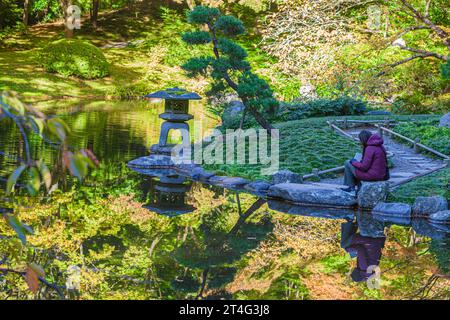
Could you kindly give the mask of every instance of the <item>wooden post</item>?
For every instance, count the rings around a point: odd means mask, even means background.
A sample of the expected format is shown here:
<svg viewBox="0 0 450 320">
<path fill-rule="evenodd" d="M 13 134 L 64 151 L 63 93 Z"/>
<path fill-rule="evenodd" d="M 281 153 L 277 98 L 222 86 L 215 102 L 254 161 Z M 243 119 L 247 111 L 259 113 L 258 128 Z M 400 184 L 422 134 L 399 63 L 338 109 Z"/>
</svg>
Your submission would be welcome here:
<svg viewBox="0 0 450 320">
<path fill-rule="evenodd" d="M 344 129 L 346 129 L 347 131 L 348 127 L 348 123 L 347 118 L 344 118 Z"/>
<path fill-rule="evenodd" d="M 413 147 L 414 145 L 414 151 L 415 153 L 419 153 L 420 151 L 420 147 L 419 149 L 418 143 L 420 143 L 420 139 L 418 138 L 416 138 Z"/>
<path fill-rule="evenodd" d="M 312 174 L 319 179 L 320 182 L 320 180 L 319 169 L 315 168 L 312 170 Z"/>
<path fill-rule="evenodd" d="M 378 130 L 379 136 L 383 138 L 383 133 L 382 126 L 380 125 L 378 125 Z"/>
</svg>

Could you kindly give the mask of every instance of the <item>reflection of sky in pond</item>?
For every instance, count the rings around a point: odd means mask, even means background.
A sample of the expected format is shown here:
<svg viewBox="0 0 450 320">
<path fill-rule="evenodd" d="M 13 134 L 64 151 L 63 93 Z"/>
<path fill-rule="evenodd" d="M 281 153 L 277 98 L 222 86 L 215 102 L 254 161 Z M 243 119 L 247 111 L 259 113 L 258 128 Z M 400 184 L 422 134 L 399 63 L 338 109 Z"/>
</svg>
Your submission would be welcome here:
<svg viewBox="0 0 450 320">
<path fill-rule="evenodd" d="M 55 281 L 64 286 L 67 269 L 72 265 L 83 267 L 89 276 L 82 278 L 81 298 L 189 299 L 196 298 L 277 299 L 350 298 L 420 298 L 418 293 L 434 273 L 448 274 L 450 226 L 430 224 L 427 220 L 400 221 L 365 213 L 358 214 L 343 210 L 301 207 L 273 200 L 267 201 L 248 194 L 236 192 L 185 180 L 169 172 L 154 178 L 132 172 L 124 166 L 129 160 L 148 154 L 148 147 L 157 142 L 161 120 L 157 116 L 162 107 L 145 102 L 97 103 L 91 102 L 82 107 L 62 108 L 59 112 L 72 114 L 67 119 L 73 131 L 73 142 L 76 146 L 92 148 L 103 164 L 76 193 L 67 192 L 56 196 L 50 204 L 29 205 L 22 214 L 31 213 L 30 223 L 37 231 L 36 243 L 46 243 L 40 238 L 48 232 L 59 245 L 47 249 L 51 258 L 45 266 L 49 276 L 60 274 Z M 371 239 L 387 238 L 381 252 L 380 268 L 383 281 L 379 291 L 368 291 L 364 284 L 358 284 L 350 280 L 350 274 L 358 265 L 357 258 L 350 259 L 349 244 L 342 243 L 343 226 L 352 223 L 360 245 L 372 248 Z M 7 125 L 2 123 L 0 130 L 0 149 L 16 155 L 20 154 L 15 143 L 16 133 Z M 45 212 L 46 206 L 58 203 L 59 219 L 46 220 L 32 217 Z M 56 158 L 54 152 L 33 141 L 34 155 L 44 154 L 44 159 L 49 162 Z M 449 284 L 440 279 L 430 292 L 435 298 L 450 298 L 442 290 Z M 214 127 L 214 122 L 201 112 L 201 108 L 194 108 L 195 119 L 204 121 L 204 129 Z M 11 162 L 0 155 L 0 173 L 4 174 Z M 61 220 L 66 224 L 67 235 L 56 223 Z M 74 244 L 75 238 L 82 244 L 83 256 Z"/>
</svg>

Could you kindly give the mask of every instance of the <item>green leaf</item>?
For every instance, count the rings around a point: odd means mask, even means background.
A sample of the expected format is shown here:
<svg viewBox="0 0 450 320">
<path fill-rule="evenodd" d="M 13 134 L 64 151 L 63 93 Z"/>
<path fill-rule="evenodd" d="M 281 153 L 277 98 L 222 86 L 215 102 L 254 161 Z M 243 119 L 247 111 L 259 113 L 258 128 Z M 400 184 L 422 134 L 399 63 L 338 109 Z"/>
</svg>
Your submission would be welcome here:
<svg viewBox="0 0 450 320">
<path fill-rule="evenodd" d="M 6 189 L 6 193 L 9 194 L 14 190 L 14 186 L 15 186 L 18 180 L 23 172 L 27 167 L 26 165 L 22 165 L 17 168 L 14 171 L 9 177 L 7 181 Z"/>
<path fill-rule="evenodd" d="M 33 196 L 37 195 L 39 191 L 41 182 L 39 172 L 36 167 L 30 167 L 28 172 L 29 178 L 27 185 L 27 189 L 30 195 Z"/>
<path fill-rule="evenodd" d="M 10 214 L 9 214 L 5 216 L 7 222 L 14 230 L 23 244 L 25 245 L 26 243 L 26 235 L 29 234 L 33 234 L 33 230 L 28 226 L 22 223 L 17 217 L 17 216 Z"/>
<path fill-rule="evenodd" d="M 44 124 L 44 120 L 39 118 L 34 117 L 30 117 L 30 121 L 31 120 L 33 125 L 36 132 L 41 135 L 43 131 L 45 126 Z"/>
<path fill-rule="evenodd" d="M 78 178 L 80 181 L 87 175 L 88 171 L 88 163 L 83 155 L 79 154 L 75 154 L 75 155 L 71 157 L 70 162 L 69 169 L 72 175 Z"/>
<path fill-rule="evenodd" d="M 51 119 L 47 121 L 47 126 L 49 130 L 51 133 L 59 138 L 61 142 L 65 141 L 66 137 L 70 132 L 70 130 L 64 121 L 60 119 L 56 118 Z"/>
<path fill-rule="evenodd" d="M 52 181 L 52 177 L 50 171 L 46 165 L 43 161 L 42 161 L 37 162 L 37 163 L 41 176 L 46 188 L 47 192 L 50 190 L 51 185 Z"/>
</svg>

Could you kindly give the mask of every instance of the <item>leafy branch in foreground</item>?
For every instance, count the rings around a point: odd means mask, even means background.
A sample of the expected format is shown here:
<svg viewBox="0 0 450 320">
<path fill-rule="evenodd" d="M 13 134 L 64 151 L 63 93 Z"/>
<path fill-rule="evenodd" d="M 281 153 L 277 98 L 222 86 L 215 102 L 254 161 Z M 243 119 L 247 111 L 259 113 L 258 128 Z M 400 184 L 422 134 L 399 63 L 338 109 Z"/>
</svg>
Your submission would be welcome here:
<svg viewBox="0 0 450 320">
<path fill-rule="evenodd" d="M 261 126 L 267 130 L 273 129 L 271 125 L 263 114 L 274 112 L 278 104 L 268 83 L 251 72 L 251 68 L 247 60 L 247 51 L 229 38 L 244 34 L 245 30 L 242 22 L 233 16 L 222 15 L 218 9 L 205 6 L 198 6 L 188 13 L 188 22 L 195 25 L 206 26 L 208 31 L 198 31 L 183 33 L 182 38 L 187 44 L 194 45 L 212 43 L 214 56 L 196 57 L 191 59 L 186 63 L 182 67 L 191 78 L 200 75 L 213 77 L 212 88 L 208 95 L 217 94 L 231 88 L 238 94 L 245 106 L 243 118 L 248 110 Z"/>
<path fill-rule="evenodd" d="M 12 156 L 16 161 L 17 167 L 13 169 L 6 181 L 5 191 L 7 196 L 13 195 L 17 186 L 24 189 L 29 196 L 36 196 L 44 189 L 48 194 L 58 188 L 57 176 L 53 175 L 49 168 L 42 159 L 38 160 L 33 159 L 30 141 L 31 134 L 36 135 L 45 142 L 59 149 L 62 157 L 63 173 L 66 168 L 71 175 L 77 177 L 80 182 L 88 174 L 89 168 L 94 168 L 98 165 L 98 161 L 93 153 L 88 149 L 75 150 L 69 146 L 67 141 L 70 131 L 65 122 L 57 118 L 49 117 L 32 107 L 21 102 L 17 96 L 11 93 L 3 92 L 0 96 L 0 121 L 12 121 L 19 131 L 20 135 L 17 143 L 23 146 L 24 159 Z M 21 242 L 25 247 L 27 235 L 33 234 L 32 228 L 19 220 L 18 216 L 14 214 L 13 210 L 0 207 L 0 212 L 8 225 L 13 228 Z M 26 271 L 13 271 L 23 275 L 31 291 L 37 293 L 39 282 L 49 285 L 44 278 L 45 273 L 39 265 L 29 262 Z M 2 273 L 8 272 L 8 269 L 0 269 Z M 4 152 L 1 152 L 2 155 L 11 156 Z"/>
</svg>

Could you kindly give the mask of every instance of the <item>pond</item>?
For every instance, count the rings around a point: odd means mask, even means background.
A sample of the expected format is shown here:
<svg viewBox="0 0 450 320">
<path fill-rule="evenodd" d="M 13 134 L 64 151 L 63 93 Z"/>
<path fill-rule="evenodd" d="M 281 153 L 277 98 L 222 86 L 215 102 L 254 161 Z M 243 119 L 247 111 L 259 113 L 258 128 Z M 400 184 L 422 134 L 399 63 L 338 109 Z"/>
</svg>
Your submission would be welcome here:
<svg viewBox="0 0 450 320">
<path fill-rule="evenodd" d="M 49 110 L 65 119 L 72 130 L 72 145 L 93 149 L 102 164 L 81 186 L 72 180 L 52 195 L 39 198 L 17 196 L 18 207 L 14 208 L 20 218 L 34 229 L 34 235 L 28 236 L 29 248 L 24 251 L 9 228 L 0 225 L 0 262 L 9 267 L 22 268 L 21 260 L 32 261 L 43 266 L 48 281 L 57 287 L 43 287 L 36 296 L 40 298 L 53 298 L 100 299 L 376 299 L 425 298 L 448 299 L 449 237 L 450 227 L 430 225 L 426 220 L 391 221 L 365 213 L 300 207 L 189 181 L 172 173 L 160 172 L 152 176 L 143 176 L 125 167 L 128 161 L 148 154 L 148 147 L 158 141 L 162 105 L 145 102 L 87 102 L 83 106 L 55 107 Z M 0 298 L 19 299 L 33 298 L 20 275 L 0 275 Z M 21 156 L 16 144 L 17 134 L 11 126 L 3 122 L 0 128 L 0 150 L 15 156 Z M 368 276 L 354 269 L 372 264 L 381 257 L 379 268 L 381 272 L 381 283 L 373 276 L 368 281 L 354 282 Z M 202 125 L 202 133 L 216 125 L 218 121 L 206 115 L 199 103 L 193 108 L 195 117 Z M 57 158 L 56 152 L 35 140 L 32 151 L 51 163 Z M 0 156 L 0 172 L 3 177 L 13 164 L 6 156 Z M 349 245 L 350 234 L 354 243 Z"/>
</svg>

